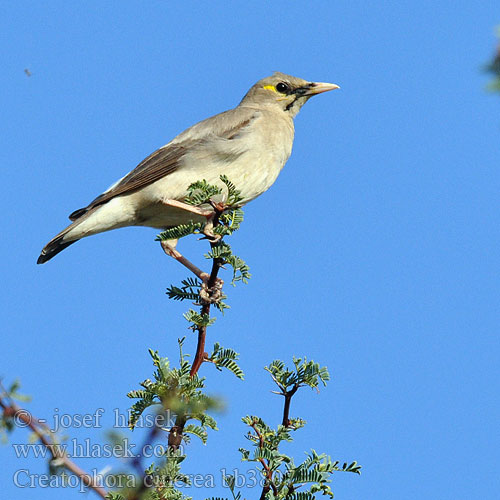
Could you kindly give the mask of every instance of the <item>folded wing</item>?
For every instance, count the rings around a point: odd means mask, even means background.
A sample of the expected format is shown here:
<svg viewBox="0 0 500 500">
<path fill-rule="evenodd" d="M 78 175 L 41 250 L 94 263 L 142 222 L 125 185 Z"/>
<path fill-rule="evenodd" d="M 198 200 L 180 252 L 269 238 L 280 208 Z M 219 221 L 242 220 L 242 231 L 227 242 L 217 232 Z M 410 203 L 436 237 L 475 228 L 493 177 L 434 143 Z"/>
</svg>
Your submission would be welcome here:
<svg viewBox="0 0 500 500">
<path fill-rule="evenodd" d="M 215 138 L 230 140 L 236 139 L 239 135 L 257 116 L 255 110 L 249 109 L 243 110 L 239 108 L 238 112 L 234 109 L 220 114 L 198 123 L 178 136 L 171 142 L 154 152 L 141 162 L 137 167 L 106 191 L 93 200 L 88 206 L 77 210 L 70 214 L 70 220 L 75 221 L 93 209 L 118 196 L 130 193 L 153 183 L 175 171 L 182 165 L 182 158 L 190 149 L 202 147 L 204 142 Z"/>
</svg>

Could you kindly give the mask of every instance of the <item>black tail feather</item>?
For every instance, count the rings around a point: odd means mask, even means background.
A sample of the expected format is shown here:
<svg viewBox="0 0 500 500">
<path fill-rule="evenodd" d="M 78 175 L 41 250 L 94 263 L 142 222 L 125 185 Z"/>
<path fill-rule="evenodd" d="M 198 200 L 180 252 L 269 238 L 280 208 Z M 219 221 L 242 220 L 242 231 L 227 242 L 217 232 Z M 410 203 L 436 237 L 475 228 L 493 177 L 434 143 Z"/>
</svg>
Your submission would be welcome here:
<svg viewBox="0 0 500 500">
<path fill-rule="evenodd" d="M 47 244 L 43 249 L 37 261 L 37 264 L 42 264 L 53 258 L 56 255 L 67 247 L 79 240 L 75 240 L 63 242 L 63 236 L 58 236 Z"/>
<path fill-rule="evenodd" d="M 85 208 L 83 208 L 76 210 L 69 215 L 69 219 L 72 221 L 74 221 L 86 214 L 89 210 L 86 206 Z"/>
</svg>

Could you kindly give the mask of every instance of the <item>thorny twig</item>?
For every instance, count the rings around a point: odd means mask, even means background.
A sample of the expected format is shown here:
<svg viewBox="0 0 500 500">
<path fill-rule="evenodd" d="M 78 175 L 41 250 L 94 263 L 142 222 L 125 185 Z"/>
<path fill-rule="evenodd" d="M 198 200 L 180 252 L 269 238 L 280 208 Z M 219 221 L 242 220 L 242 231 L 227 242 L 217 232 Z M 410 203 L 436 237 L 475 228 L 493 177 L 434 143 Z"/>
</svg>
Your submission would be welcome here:
<svg viewBox="0 0 500 500">
<path fill-rule="evenodd" d="M 0 398 L 0 406 L 3 410 L 4 417 L 9 418 L 13 418 L 15 422 L 21 421 L 25 427 L 30 428 L 42 444 L 47 448 L 51 455 L 52 459 L 79 478 L 85 486 L 92 490 L 104 500 L 108 493 L 104 488 L 99 485 L 95 477 L 86 472 L 74 463 L 67 455 L 65 451 L 62 447 L 50 442 L 46 435 L 50 432 L 40 421 L 29 414 L 29 412 L 19 407 L 9 396 L 7 392 L 0 383 L 0 388 L 2 391 Z"/>
<path fill-rule="evenodd" d="M 283 390 L 281 394 L 285 398 L 283 411 L 282 426 L 287 427 L 291 427 L 290 422 L 289 415 L 291 400 L 294 395 L 300 387 L 299 385 L 295 385 L 292 389 L 288 391 Z M 259 500 L 265 500 L 268 492 L 272 489 L 274 494 L 277 494 L 276 486 L 273 482 L 273 471 L 269 469 L 268 464 L 263 459 L 259 459 L 266 472 L 266 477 L 267 481 L 262 490 L 261 495 Z M 263 438 L 255 425 L 250 426 L 253 428 L 259 440 L 259 447 L 263 448 Z M 293 493 L 293 489 L 289 492 L 289 493 Z"/>
</svg>

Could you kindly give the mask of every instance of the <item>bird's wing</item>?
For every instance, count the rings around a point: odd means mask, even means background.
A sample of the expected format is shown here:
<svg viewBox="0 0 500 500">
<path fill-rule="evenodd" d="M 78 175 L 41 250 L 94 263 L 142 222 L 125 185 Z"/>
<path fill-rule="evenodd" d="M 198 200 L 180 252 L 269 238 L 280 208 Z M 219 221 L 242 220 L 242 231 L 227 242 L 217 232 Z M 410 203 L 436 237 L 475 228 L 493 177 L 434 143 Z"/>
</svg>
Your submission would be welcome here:
<svg viewBox="0 0 500 500">
<path fill-rule="evenodd" d="M 106 191 L 96 198 L 86 207 L 75 211 L 69 216 L 70 220 L 75 220 L 94 208 L 105 203 L 118 196 L 130 193 L 151 184 L 175 171 L 180 167 L 183 156 L 192 148 L 197 147 L 210 138 L 219 138 L 229 140 L 235 139 L 243 129 L 247 127 L 255 118 L 258 113 L 254 110 L 240 110 L 237 114 L 235 108 L 198 123 L 178 136 L 171 142 L 154 152 L 145 159 L 133 170 Z"/>
</svg>

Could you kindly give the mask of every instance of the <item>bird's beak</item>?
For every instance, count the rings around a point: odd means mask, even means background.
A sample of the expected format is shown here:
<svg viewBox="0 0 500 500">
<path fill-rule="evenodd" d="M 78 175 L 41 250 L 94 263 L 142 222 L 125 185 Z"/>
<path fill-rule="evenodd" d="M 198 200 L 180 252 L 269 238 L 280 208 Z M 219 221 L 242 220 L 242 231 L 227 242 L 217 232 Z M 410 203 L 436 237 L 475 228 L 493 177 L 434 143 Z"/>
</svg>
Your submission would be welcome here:
<svg viewBox="0 0 500 500">
<path fill-rule="evenodd" d="M 329 83 L 319 82 L 314 82 L 309 84 L 309 88 L 307 94 L 311 96 L 314 95 L 341 88 L 338 85 Z"/>
</svg>

